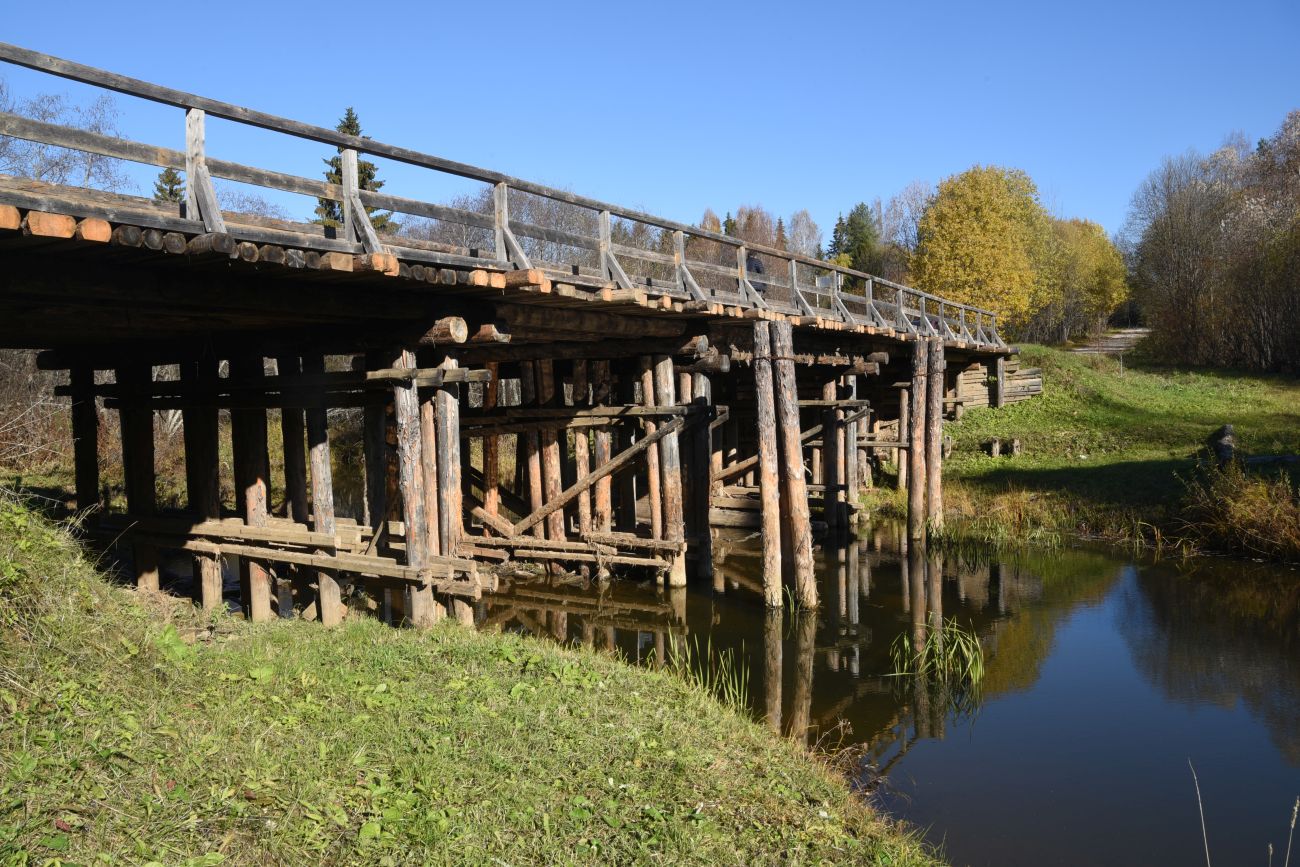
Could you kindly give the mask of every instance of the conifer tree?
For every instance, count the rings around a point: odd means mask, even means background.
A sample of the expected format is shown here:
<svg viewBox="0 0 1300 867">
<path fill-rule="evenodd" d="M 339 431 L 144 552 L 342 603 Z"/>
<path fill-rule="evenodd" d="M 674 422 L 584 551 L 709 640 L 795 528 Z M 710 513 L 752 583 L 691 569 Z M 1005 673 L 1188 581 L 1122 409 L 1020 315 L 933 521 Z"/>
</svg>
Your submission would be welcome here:
<svg viewBox="0 0 1300 867">
<path fill-rule="evenodd" d="M 166 167 L 158 176 L 154 184 L 154 190 L 153 201 L 157 203 L 178 203 L 185 200 L 185 188 L 184 181 L 179 173 L 171 167 Z"/>
<path fill-rule="evenodd" d="M 342 224 L 342 209 L 340 203 L 331 199 L 320 198 L 316 210 L 317 218 L 316 222 L 325 226 L 339 228 Z M 385 183 L 377 179 L 377 166 L 368 160 L 358 159 L 358 185 L 361 190 L 378 191 Z M 376 232 L 385 233 L 394 233 L 401 227 L 393 218 L 392 212 L 383 211 L 367 206 L 365 209 Z M 362 130 L 357 113 L 349 106 L 336 128 L 338 132 L 362 138 Z M 342 148 L 338 154 L 324 161 L 328 167 L 324 174 L 326 181 L 335 184 L 342 184 Z"/>
<path fill-rule="evenodd" d="M 788 245 L 788 240 L 783 219 L 778 216 L 775 237 L 775 246 L 782 251 L 786 250 Z"/>
<path fill-rule="evenodd" d="M 736 221 L 732 216 L 731 212 L 727 212 L 722 224 L 722 232 L 727 235 L 732 236 L 736 236 L 738 227 Z"/>
</svg>

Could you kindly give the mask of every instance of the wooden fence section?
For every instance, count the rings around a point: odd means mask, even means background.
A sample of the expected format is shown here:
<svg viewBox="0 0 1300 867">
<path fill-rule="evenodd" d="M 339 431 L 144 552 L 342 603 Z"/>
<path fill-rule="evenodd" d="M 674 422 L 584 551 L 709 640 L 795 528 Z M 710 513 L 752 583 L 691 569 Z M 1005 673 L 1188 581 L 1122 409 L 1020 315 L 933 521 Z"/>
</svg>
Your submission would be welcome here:
<svg viewBox="0 0 1300 867">
<path fill-rule="evenodd" d="M 719 315 L 726 308 L 779 314 L 824 327 L 939 337 L 982 348 L 1004 348 L 992 313 L 823 261 L 759 245 L 461 163 L 171 89 L 0 42 L 0 60 L 184 110 L 176 131 L 183 150 L 151 145 L 0 113 L 0 134 L 185 172 L 187 200 L 174 210 L 147 207 L 144 200 L 79 191 L 72 195 L 11 183 L 0 184 L 0 201 L 19 208 L 129 224 L 189 237 L 228 234 L 238 242 L 231 256 L 252 255 L 242 244 L 357 256 L 392 256 L 405 265 L 515 270 L 541 269 L 548 277 L 579 287 L 621 293 L 642 292 Z M 237 164 L 207 153 L 204 121 L 208 115 L 341 149 L 342 184 Z M 381 157 L 492 186 L 492 212 L 482 213 L 359 188 L 356 167 L 360 155 Z M 214 177 L 337 202 L 343 219 L 338 231 L 305 224 L 290 224 L 223 213 L 212 185 Z M 368 206 L 478 229 L 486 242 L 482 248 L 460 247 L 377 233 L 367 214 Z M 570 209 L 584 230 L 576 232 L 511 219 L 511 206 L 531 195 Z M 652 229 L 656 247 L 630 245 L 626 225 Z M 562 261 L 534 261 L 526 241 L 543 242 L 547 251 L 567 254 Z M 379 260 L 395 270 L 398 263 Z"/>
</svg>

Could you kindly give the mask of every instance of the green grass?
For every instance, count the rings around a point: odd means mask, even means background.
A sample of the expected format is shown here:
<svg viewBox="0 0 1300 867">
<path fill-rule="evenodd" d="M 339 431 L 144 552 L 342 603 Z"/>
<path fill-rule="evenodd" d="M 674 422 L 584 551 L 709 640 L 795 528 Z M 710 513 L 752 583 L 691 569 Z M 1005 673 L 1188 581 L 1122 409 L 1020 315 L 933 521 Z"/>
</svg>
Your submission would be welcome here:
<svg viewBox="0 0 1300 867">
<path fill-rule="evenodd" d="M 140 595 L 104 582 L 65 531 L 7 498 L 0 498 L 0 864 L 237 864 L 836 863 L 933 864 L 916 840 L 879 820 L 823 763 L 714 700 L 702 685 L 624 664 L 612 657 L 511 635 L 477 633 L 449 624 L 422 634 L 360 620 L 333 631 L 298 621 L 255 626 L 222 616 L 205 620 L 185 601 Z"/>
<path fill-rule="evenodd" d="M 1021 349 L 1021 366 L 1043 368 L 1044 395 L 998 410 L 976 409 L 946 429 L 955 438 L 955 451 L 943 470 L 950 536 L 994 542 L 1059 539 L 1062 534 L 1076 533 L 1118 540 L 1153 540 L 1186 535 L 1185 482 L 1207 437 L 1222 424 L 1234 423 L 1240 449 L 1262 455 L 1300 451 L 1300 383 L 1296 379 L 1219 371 L 1180 369 L 1126 361 L 1123 371 L 1113 358 L 1075 354 L 1028 344 Z M 983 454 L 981 444 L 991 436 L 1021 438 L 1024 454 L 994 459 Z"/>
</svg>

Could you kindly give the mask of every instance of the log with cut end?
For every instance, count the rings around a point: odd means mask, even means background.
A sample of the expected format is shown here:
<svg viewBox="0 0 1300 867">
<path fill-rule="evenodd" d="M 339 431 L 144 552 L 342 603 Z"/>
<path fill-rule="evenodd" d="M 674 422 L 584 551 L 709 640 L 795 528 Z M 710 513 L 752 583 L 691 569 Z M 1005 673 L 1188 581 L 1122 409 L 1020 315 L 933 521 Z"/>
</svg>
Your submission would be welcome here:
<svg viewBox="0 0 1300 867">
<path fill-rule="evenodd" d="M 168 232 L 163 235 L 162 240 L 162 248 L 166 253 L 174 255 L 180 255 L 186 253 L 187 249 L 187 240 L 184 234 L 173 232 Z"/>
<path fill-rule="evenodd" d="M 21 228 L 25 234 L 33 236 L 66 239 L 73 238 L 76 230 L 77 220 L 72 216 L 35 211 L 29 211 L 22 221 Z"/>
<path fill-rule="evenodd" d="M 281 265 L 285 264 L 286 260 L 285 250 L 280 246 L 267 244 L 258 247 L 258 261 L 270 264 Z"/>
<path fill-rule="evenodd" d="M 163 237 L 164 233 L 160 230 L 151 228 L 143 230 L 142 235 L 142 243 L 145 248 L 154 251 L 161 251 L 163 248 Z"/>
<path fill-rule="evenodd" d="M 88 218 L 82 220 L 78 223 L 74 233 L 74 238 L 81 241 L 93 243 L 106 243 L 110 241 L 112 234 L 112 228 L 106 220 L 95 218 Z"/>
<path fill-rule="evenodd" d="M 196 256 L 208 255 L 228 257 L 233 251 L 235 247 L 235 241 L 231 235 L 224 233 L 209 233 L 197 236 L 189 240 L 186 246 L 186 252 L 191 255 Z M 133 228 L 124 226 L 115 231 Z"/>
<path fill-rule="evenodd" d="M 394 255 L 380 252 L 353 256 L 353 270 L 360 271 L 372 271 L 382 273 L 388 276 L 400 276 L 400 264 Z"/>
<path fill-rule="evenodd" d="M 17 230 L 21 228 L 22 222 L 21 215 L 17 208 L 9 205 L 0 205 L 0 230 Z"/>
<path fill-rule="evenodd" d="M 128 225 L 121 225 L 114 229 L 111 236 L 111 243 L 115 245 L 134 248 L 140 247 L 143 242 L 143 232 L 139 227 Z"/>
<path fill-rule="evenodd" d="M 419 345 L 424 346 L 465 343 L 469 336 L 468 327 L 464 319 L 458 316 L 448 316 L 438 319 L 418 340 Z"/>
<path fill-rule="evenodd" d="M 259 261 L 259 251 L 257 245 L 250 242 L 241 242 L 237 245 L 234 257 L 246 263 L 252 264 Z"/>
</svg>

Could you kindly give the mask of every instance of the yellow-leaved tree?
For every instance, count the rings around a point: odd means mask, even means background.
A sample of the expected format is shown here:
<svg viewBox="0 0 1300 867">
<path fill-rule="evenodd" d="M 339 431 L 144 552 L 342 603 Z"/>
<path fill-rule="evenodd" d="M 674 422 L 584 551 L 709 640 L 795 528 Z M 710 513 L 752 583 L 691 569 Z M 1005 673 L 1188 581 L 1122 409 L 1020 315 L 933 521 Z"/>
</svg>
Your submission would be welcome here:
<svg viewBox="0 0 1300 867">
<path fill-rule="evenodd" d="M 1026 321 L 1042 293 L 1042 281 L 1053 282 L 1060 266 L 1050 218 L 1039 201 L 1037 188 L 1025 172 L 993 166 L 977 166 L 944 180 L 918 223 L 918 243 L 910 263 L 910 273 L 918 288 L 949 299 L 988 308 L 1004 317 L 1003 322 L 1013 327 Z"/>
</svg>

